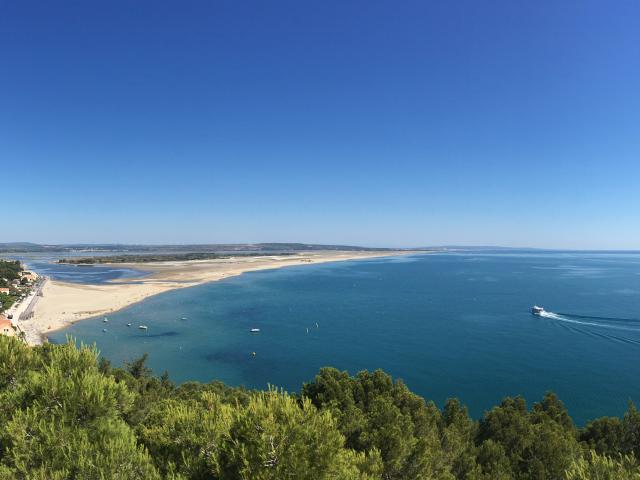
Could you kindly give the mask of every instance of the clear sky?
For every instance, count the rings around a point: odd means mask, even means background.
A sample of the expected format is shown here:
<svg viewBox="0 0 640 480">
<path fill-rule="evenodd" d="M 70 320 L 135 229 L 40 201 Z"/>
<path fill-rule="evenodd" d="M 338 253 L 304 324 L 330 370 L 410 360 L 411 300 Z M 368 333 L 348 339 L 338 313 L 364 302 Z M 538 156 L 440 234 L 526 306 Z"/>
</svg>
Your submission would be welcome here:
<svg viewBox="0 0 640 480">
<path fill-rule="evenodd" d="M 0 186 L 3 214 L 0 241 L 168 243 L 288 241 L 400 246 L 459 244 L 585 248 L 640 248 L 640 3 L 636 0 L 605 1 L 423 0 L 391 1 L 241 1 L 0 0 Z"/>
</svg>

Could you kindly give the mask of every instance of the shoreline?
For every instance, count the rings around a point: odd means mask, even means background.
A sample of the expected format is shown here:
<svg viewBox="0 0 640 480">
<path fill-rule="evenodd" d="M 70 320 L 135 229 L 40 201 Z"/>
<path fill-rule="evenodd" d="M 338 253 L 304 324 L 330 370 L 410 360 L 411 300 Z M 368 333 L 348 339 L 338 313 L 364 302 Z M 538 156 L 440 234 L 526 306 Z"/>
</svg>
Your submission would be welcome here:
<svg viewBox="0 0 640 480">
<path fill-rule="evenodd" d="M 247 272 L 282 268 L 286 267 L 408 255 L 428 252 L 420 251 L 317 251 L 285 256 L 233 257 L 226 259 L 158 262 L 159 263 L 101 264 L 101 266 L 116 266 L 144 271 L 146 276 L 114 280 L 103 284 L 89 284 L 71 283 L 49 280 L 43 290 L 43 294 L 34 309 L 32 318 L 20 322 L 20 327 L 24 331 L 27 344 L 31 346 L 40 345 L 46 342 L 48 334 L 68 327 L 79 321 L 116 312 L 153 296 L 173 290 L 192 287 L 240 275 Z"/>
</svg>

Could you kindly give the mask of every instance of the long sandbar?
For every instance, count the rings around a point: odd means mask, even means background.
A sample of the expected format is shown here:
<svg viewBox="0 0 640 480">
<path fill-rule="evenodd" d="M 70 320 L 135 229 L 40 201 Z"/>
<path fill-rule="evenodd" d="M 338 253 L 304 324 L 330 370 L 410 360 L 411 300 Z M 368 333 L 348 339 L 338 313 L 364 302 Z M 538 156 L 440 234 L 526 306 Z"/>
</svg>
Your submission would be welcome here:
<svg viewBox="0 0 640 480">
<path fill-rule="evenodd" d="M 48 281 L 44 287 L 42 296 L 37 302 L 31 319 L 19 323 L 25 333 L 27 344 L 37 345 L 45 341 L 47 333 L 67 327 L 80 320 L 102 315 L 106 315 L 152 296 L 175 289 L 190 287 L 219 280 L 251 271 L 280 268 L 290 266 L 312 264 L 410 254 L 406 251 L 314 251 L 294 255 L 242 257 L 208 260 L 147 263 L 117 264 L 118 267 L 127 267 L 145 271 L 151 273 L 145 277 L 114 281 L 107 284 L 93 285 Z"/>
</svg>

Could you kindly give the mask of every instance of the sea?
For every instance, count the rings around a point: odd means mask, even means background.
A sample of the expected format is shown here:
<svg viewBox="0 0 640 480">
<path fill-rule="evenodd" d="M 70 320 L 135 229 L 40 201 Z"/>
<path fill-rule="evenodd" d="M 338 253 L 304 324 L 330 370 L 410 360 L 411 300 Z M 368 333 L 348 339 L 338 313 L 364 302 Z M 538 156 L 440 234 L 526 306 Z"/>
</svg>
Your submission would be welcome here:
<svg viewBox="0 0 640 480">
<path fill-rule="evenodd" d="M 231 385 L 263 389 L 271 385 L 295 393 L 325 365 L 351 372 L 380 369 L 405 382 L 411 390 L 441 407 L 448 397 L 459 397 L 476 419 L 506 396 L 523 395 L 531 405 L 549 391 L 559 394 L 577 425 L 602 415 L 623 415 L 629 401 L 640 402 L 640 273 L 640 253 L 620 253 L 490 250 L 423 254 L 292 267 L 248 273 L 204 285 L 166 292 L 108 316 L 82 321 L 49 337 L 52 342 L 65 342 L 69 337 L 80 343 L 93 344 L 117 366 L 148 353 L 148 365 L 158 374 L 167 371 L 174 382 L 219 380 Z M 98 283 L 120 276 L 136 277 L 140 272 L 105 267 L 49 266 L 52 278 Z M 547 309 L 543 317 L 530 314 L 534 303 Z"/>
</svg>

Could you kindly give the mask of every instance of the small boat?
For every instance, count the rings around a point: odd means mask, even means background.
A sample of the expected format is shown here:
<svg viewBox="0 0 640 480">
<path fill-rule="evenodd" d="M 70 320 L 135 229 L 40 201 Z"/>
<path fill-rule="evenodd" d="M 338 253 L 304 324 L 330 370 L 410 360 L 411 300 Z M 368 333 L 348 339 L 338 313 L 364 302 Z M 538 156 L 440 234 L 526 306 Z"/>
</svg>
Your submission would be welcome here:
<svg viewBox="0 0 640 480">
<path fill-rule="evenodd" d="M 132 324 L 131 323 L 127 323 L 126 325 L 127 327 L 131 327 Z"/>
<path fill-rule="evenodd" d="M 182 317 L 181 320 L 186 321 L 187 319 L 187 317 Z"/>
<path fill-rule="evenodd" d="M 139 325 L 139 327 L 138 328 L 142 330 L 146 330 L 149 328 L 145 325 Z"/>
<path fill-rule="evenodd" d="M 107 317 L 104 317 L 103 322 L 104 323 L 108 323 L 108 321 L 109 321 Z"/>
<path fill-rule="evenodd" d="M 106 333 L 107 331 L 106 327 L 105 329 L 104 327 L 102 330 L 103 333 Z"/>
<path fill-rule="evenodd" d="M 534 315 L 541 316 L 545 311 L 543 307 L 540 307 L 536 305 L 534 305 L 531 309 L 531 313 Z"/>
<path fill-rule="evenodd" d="M 252 353 L 252 357 L 255 357 L 256 356 L 256 352 L 254 350 Z"/>
<path fill-rule="evenodd" d="M 252 333 L 259 333 L 260 331 L 260 329 L 258 328 L 251 328 L 250 331 Z"/>
</svg>

